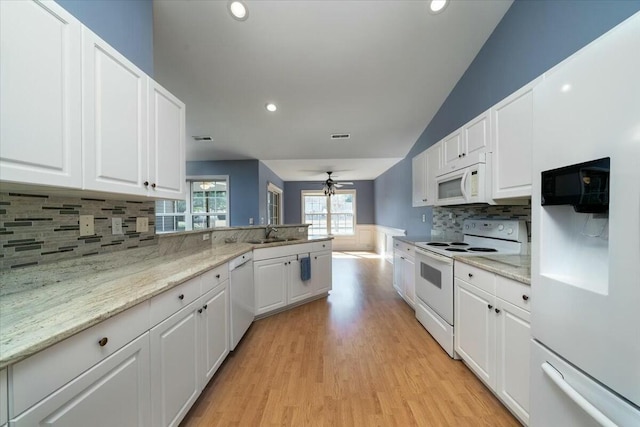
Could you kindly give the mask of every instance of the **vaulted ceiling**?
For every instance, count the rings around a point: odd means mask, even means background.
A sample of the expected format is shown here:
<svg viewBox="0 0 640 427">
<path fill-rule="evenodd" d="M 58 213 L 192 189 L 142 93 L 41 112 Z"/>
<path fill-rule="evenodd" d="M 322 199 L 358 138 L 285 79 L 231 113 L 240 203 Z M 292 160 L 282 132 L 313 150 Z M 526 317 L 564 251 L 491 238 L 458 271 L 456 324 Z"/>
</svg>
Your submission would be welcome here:
<svg viewBox="0 0 640 427">
<path fill-rule="evenodd" d="M 430 14 L 428 1 L 324 1 L 302 0 L 290 1 L 246 0 L 249 14 L 245 21 L 235 20 L 228 11 L 228 1 L 154 0 L 154 38 L 155 78 L 187 104 L 187 160 L 260 159 L 285 181 L 317 179 L 326 170 L 339 170 L 340 180 L 374 179 L 406 155 L 442 104 L 511 4 L 511 0 L 454 0 L 439 14 Z M 212 142 L 197 142 L 191 136 L 211 135 Z M 348 139 L 331 140 L 331 134 L 350 134 Z M 270 101 L 279 108 L 273 114 L 264 107 Z"/>
</svg>

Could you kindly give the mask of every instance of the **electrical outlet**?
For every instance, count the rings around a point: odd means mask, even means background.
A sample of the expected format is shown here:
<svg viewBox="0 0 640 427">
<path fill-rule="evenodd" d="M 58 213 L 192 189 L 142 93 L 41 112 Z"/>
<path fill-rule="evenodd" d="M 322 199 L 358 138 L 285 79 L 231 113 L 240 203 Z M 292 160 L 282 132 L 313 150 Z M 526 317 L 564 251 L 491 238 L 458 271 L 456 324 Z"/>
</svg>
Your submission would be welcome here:
<svg viewBox="0 0 640 427">
<path fill-rule="evenodd" d="M 422 216 L 422 222 L 425 223 L 426 221 L 426 214 L 423 213 Z"/>
<path fill-rule="evenodd" d="M 254 219 L 255 218 L 251 217 L 249 219 L 249 225 L 253 225 L 254 223 Z"/>
<path fill-rule="evenodd" d="M 121 235 L 123 234 L 122 223 L 122 218 L 118 218 L 114 217 L 113 219 L 112 217 L 112 235 Z"/>
<path fill-rule="evenodd" d="M 136 232 L 139 233 L 148 232 L 148 217 L 137 217 L 136 220 Z"/>
<path fill-rule="evenodd" d="M 95 234 L 94 227 L 94 215 L 80 215 L 79 221 L 80 231 L 80 236 L 89 236 Z"/>
<path fill-rule="evenodd" d="M 208 233 L 206 233 L 202 235 L 202 240 L 204 241 L 209 240 L 210 236 L 210 234 Z"/>
<path fill-rule="evenodd" d="M 299 233 L 304 233 L 305 231 L 305 227 L 299 227 L 298 230 Z"/>
</svg>

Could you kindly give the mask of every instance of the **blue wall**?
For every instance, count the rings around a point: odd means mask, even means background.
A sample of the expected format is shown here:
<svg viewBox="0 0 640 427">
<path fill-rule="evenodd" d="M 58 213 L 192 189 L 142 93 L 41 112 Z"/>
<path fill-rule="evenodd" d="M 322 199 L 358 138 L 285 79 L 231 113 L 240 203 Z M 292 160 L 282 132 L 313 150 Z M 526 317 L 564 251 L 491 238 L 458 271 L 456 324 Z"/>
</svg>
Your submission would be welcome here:
<svg viewBox="0 0 640 427">
<path fill-rule="evenodd" d="M 269 183 L 272 183 L 284 191 L 284 181 L 262 162 L 258 162 L 258 196 L 259 218 L 259 223 L 266 222 L 267 218 L 267 188 Z M 286 199 L 286 195 L 283 193 L 283 199 Z"/>
<path fill-rule="evenodd" d="M 55 0 L 64 8 L 94 32 L 126 57 L 147 74 L 153 77 L 153 7 L 152 0 Z"/>
<path fill-rule="evenodd" d="M 431 208 L 411 208 L 411 158 L 510 94 L 604 33 L 640 9 L 640 0 L 619 1 L 581 0 L 540 1 L 516 0 L 478 54 L 413 147 L 407 157 L 375 180 L 375 216 L 377 224 L 404 229 L 411 235 L 423 235 L 431 230 Z M 428 221 L 425 225 L 420 219 L 423 213 L 427 214 Z"/>
<path fill-rule="evenodd" d="M 186 175 L 189 177 L 194 176 L 229 175 L 229 194 L 230 226 L 244 226 L 249 225 L 249 218 L 254 218 L 254 225 L 258 225 L 260 220 L 258 177 L 259 173 L 258 160 L 240 160 L 236 161 L 191 161 L 186 163 Z M 264 210 L 266 213 L 266 206 Z"/>
<path fill-rule="evenodd" d="M 322 186 L 321 182 L 317 181 L 291 181 L 285 182 L 284 193 L 284 207 L 285 223 L 290 224 L 297 224 L 302 222 L 301 211 L 301 190 L 321 190 Z M 366 181 L 355 181 L 353 186 L 344 187 L 344 189 L 356 189 L 356 224 L 375 224 L 374 199 L 374 181 L 368 180 Z"/>
</svg>

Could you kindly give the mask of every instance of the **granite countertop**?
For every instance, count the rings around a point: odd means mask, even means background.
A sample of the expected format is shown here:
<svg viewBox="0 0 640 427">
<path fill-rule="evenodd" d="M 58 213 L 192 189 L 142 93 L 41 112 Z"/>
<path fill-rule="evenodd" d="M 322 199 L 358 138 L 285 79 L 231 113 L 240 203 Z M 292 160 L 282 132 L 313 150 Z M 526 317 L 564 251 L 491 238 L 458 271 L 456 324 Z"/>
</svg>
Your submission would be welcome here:
<svg viewBox="0 0 640 427">
<path fill-rule="evenodd" d="M 470 256 L 464 257 L 458 256 L 454 257 L 455 261 L 465 263 L 497 274 L 526 284 L 531 285 L 531 278 L 530 255 L 486 255 L 484 256 Z"/>
<path fill-rule="evenodd" d="M 0 368 L 17 362 L 127 309 L 224 263 L 255 248 L 272 247 L 332 239 L 321 238 L 258 245 L 246 243 L 232 243 L 205 249 L 189 250 L 159 256 L 154 247 L 139 248 L 81 259 L 68 260 L 14 271 L 0 271 Z"/>
<path fill-rule="evenodd" d="M 415 244 L 417 242 L 425 242 L 432 241 L 431 237 L 424 235 L 426 236 L 393 236 L 394 239 L 400 241 L 411 244 Z"/>
</svg>

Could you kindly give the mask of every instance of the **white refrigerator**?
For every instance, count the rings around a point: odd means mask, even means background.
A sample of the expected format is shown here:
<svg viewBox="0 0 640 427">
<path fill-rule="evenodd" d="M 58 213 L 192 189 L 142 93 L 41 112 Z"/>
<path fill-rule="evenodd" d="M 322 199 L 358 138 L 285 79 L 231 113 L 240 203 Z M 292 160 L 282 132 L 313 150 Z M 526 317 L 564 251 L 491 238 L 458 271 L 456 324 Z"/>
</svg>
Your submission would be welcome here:
<svg viewBox="0 0 640 427">
<path fill-rule="evenodd" d="M 640 426 L 640 13 L 637 13 L 548 72 L 533 92 L 534 122 L 532 217 L 532 262 L 531 425 L 535 427 L 560 426 Z M 610 168 L 606 174 L 601 167 L 583 166 L 573 169 L 569 166 L 595 161 L 606 158 Z M 589 207 L 593 197 L 608 203 L 608 210 Z M 601 186 L 608 185 L 608 193 L 601 191 L 594 197 L 596 180 Z"/>
</svg>

